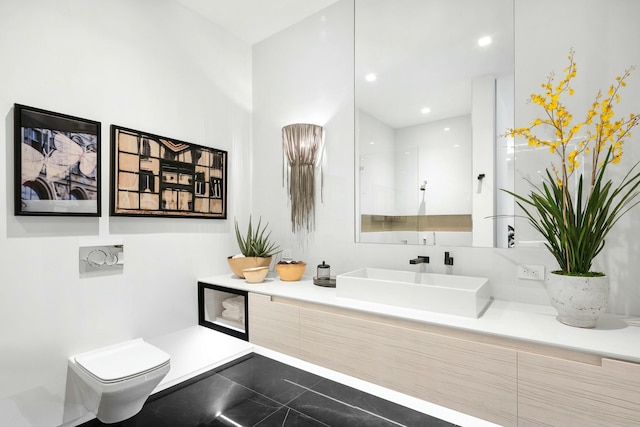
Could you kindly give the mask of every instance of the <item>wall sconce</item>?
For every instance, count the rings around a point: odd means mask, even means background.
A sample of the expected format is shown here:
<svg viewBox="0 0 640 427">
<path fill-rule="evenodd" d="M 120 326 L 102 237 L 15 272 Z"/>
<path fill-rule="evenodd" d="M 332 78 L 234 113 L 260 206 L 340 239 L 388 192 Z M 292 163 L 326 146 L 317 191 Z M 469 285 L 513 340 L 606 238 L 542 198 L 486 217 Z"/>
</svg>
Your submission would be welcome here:
<svg viewBox="0 0 640 427">
<path fill-rule="evenodd" d="M 295 233 L 304 229 L 308 232 L 315 230 L 315 169 L 320 163 L 323 155 L 324 133 L 322 126 L 311 124 L 292 124 L 282 127 L 283 158 L 286 159 L 287 190 L 289 194 L 291 213 L 292 231 Z M 283 160 L 283 187 L 285 169 Z M 322 188 L 322 168 L 321 170 L 321 192 Z"/>
</svg>

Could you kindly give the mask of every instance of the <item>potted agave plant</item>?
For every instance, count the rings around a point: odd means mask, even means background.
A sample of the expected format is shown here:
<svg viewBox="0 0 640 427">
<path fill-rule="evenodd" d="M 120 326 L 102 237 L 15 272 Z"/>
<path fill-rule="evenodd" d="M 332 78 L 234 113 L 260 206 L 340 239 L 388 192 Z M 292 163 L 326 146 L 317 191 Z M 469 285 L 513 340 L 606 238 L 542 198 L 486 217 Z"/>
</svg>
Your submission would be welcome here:
<svg viewBox="0 0 640 427">
<path fill-rule="evenodd" d="M 268 223 L 262 226 L 261 217 L 256 227 L 253 227 L 251 217 L 250 217 L 246 234 L 241 233 L 236 218 L 235 223 L 235 232 L 238 244 L 241 254 L 226 258 L 231 269 L 239 278 L 245 278 L 243 270 L 248 268 L 263 267 L 269 267 L 271 262 L 272 256 L 280 252 L 277 245 L 270 241 L 271 231 L 267 232 Z"/>
<path fill-rule="evenodd" d="M 550 273 L 547 279 L 547 288 L 552 306 L 557 309 L 559 322 L 578 327 L 595 327 L 598 317 L 606 309 L 609 293 L 609 280 L 603 272 L 592 271 L 592 262 L 605 246 L 605 238 L 621 216 L 638 203 L 637 199 L 640 174 L 635 170 L 637 162 L 617 184 L 605 176 L 609 167 L 615 167 L 623 155 L 623 144 L 631 135 L 630 130 L 639 123 L 640 116 L 634 113 L 614 120 L 614 107 L 620 100 L 619 90 L 624 87 L 633 68 L 627 69 L 610 87 L 606 95 L 599 91 L 583 122 L 575 123 L 562 100 L 574 93 L 571 83 L 577 71 L 573 49 L 568 56 L 569 64 L 565 69 L 566 77 L 555 84 L 553 72 L 542 86 L 544 93 L 530 95 L 531 102 L 544 110 L 542 117 L 536 119 L 527 127 L 510 129 L 506 135 L 524 137 L 530 146 L 547 147 L 556 157 L 557 163 L 553 163 L 540 184 L 531 183 L 532 189 L 528 195 L 519 195 L 511 192 L 528 221 L 544 238 L 546 247 L 556 259 L 559 269 Z M 576 175 L 581 161 L 585 162 L 588 176 Z M 547 138 L 538 136 L 546 131 Z"/>
</svg>

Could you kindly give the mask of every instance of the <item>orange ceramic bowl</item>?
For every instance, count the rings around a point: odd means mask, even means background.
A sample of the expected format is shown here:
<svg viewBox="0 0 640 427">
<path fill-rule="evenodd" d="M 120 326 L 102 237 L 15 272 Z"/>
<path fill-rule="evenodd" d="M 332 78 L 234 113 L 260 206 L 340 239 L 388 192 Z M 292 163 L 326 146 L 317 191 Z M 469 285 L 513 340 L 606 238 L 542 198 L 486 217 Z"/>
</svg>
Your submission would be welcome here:
<svg viewBox="0 0 640 427">
<path fill-rule="evenodd" d="M 302 277 L 306 268 L 306 263 L 302 262 L 294 263 L 285 263 L 281 264 L 279 263 L 275 265 L 277 273 L 282 281 L 299 281 Z"/>
<path fill-rule="evenodd" d="M 269 266 L 271 262 L 271 257 L 266 258 L 254 257 L 242 257 L 234 258 L 230 256 L 227 259 L 230 267 L 234 274 L 240 278 L 245 278 L 243 271 L 245 269 L 257 267 Z"/>
</svg>

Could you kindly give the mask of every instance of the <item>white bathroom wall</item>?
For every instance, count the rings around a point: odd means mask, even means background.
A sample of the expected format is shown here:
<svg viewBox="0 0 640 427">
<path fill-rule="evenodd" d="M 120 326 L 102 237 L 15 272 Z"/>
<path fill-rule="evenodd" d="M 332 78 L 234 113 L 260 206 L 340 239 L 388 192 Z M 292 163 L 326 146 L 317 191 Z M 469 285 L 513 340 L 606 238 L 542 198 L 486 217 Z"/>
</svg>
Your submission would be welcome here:
<svg viewBox="0 0 640 427">
<path fill-rule="evenodd" d="M 624 70 L 632 66 L 640 66 L 640 51 L 633 42 L 640 39 L 640 28 L 637 24 L 637 18 L 640 14 L 640 2 L 633 0 L 564 0 L 560 2 L 549 0 L 536 1 L 516 0 L 516 32 L 515 119 L 517 127 L 526 125 L 541 115 L 541 109 L 527 101 L 531 93 L 540 93 L 540 87 L 552 70 L 556 73 L 556 83 L 565 76 L 564 68 L 568 65 L 567 57 L 570 49 L 574 48 L 578 74 L 573 83 L 575 94 L 567 101 L 568 109 L 577 120 L 583 120 L 599 89 L 606 94 L 615 77 L 623 74 Z M 608 311 L 640 314 L 640 289 L 635 278 L 640 277 L 640 265 L 637 261 L 640 253 L 640 231 L 637 226 L 640 221 L 640 208 L 637 207 L 618 222 L 606 241 L 606 247 L 594 264 L 594 269 L 605 272 L 609 276 L 612 288 Z M 538 175 L 556 159 L 547 149 L 531 150 L 524 141 L 517 141 L 515 188 L 521 194 L 530 188 L 525 178 L 536 181 Z M 621 94 L 621 102 L 615 105 L 616 118 L 632 113 L 640 113 L 640 72 L 635 70 Z M 624 156 L 620 163 L 609 168 L 612 177 L 619 180 L 640 157 L 640 129 L 636 129 L 624 147 Z M 516 219 L 516 239 L 528 241 L 540 238 L 528 231 L 523 219 Z"/>
<path fill-rule="evenodd" d="M 393 162 L 395 182 L 393 207 L 395 215 L 418 215 L 420 207 L 418 200 L 420 183 L 419 174 L 419 148 L 415 145 L 406 146 L 400 145 L 396 136 L 396 148 L 390 153 L 393 157 Z M 412 240 L 418 240 L 416 235 Z"/>
<path fill-rule="evenodd" d="M 354 247 L 354 116 L 353 93 L 353 1 L 342 1 L 253 46 L 253 128 L 254 146 L 253 193 L 254 215 L 269 219 L 273 235 L 283 249 L 292 248 L 294 258 L 304 259 L 310 264 L 321 262 L 324 256 L 330 265 L 333 260 L 332 252 L 341 253 L 343 247 Z M 282 152 L 281 129 L 285 125 L 298 122 L 323 125 L 325 133 L 325 148 L 322 167 L 316 169 L 316 202 L 315 221 L 317 232 L 307 236 L 292 236 L 287 192 L 282 182 Z M 325 186 L 321 192 L 321 175 Z M 313 251 L 314 256 L 307 255 L 307 250 Z"/>
<path fill-rule="evenodd" d="M 417 215 L 472 214 L 472 194 L 471 175 L 472 157 L 471 116 L 467 115 L 396 129 L 391 128 L 363 111 L 356 109 L 356 126 L 357 156 L 359 160 L 356 187 L 362 214 L 390 215 Z M 434 234 L 406 231 L 365 233 L 360 235 L 360 243 L 399 243 L 416 244 L 426 240 L 427 244 L 433 244 Z M 471 245 L 472 233 L 438 233 L 437 242 L 458 242 L 462 245 Z M 424 180 L 428 184 L 421 190 Z"/>
<path fill-rule="evenodd" d="M 0 2 L 0 115 L 0 133 L 5 141 L 1 156 L 4 173 L 0 174 L 0 249 L 2 273 L 0 292 L 0 426 L 52 426 L 62 424 L 67 356 L 136 337 L 151 337 L 197 324 L 196 278 L 229 271 L 224 258 L 237 250 L 229 220 L 131 218 L 109 217 L 109 125 L 115 124 L 229 151 L 229 217 L 249 213 L 251 200 L 250 171 L 251 48 L 171 0 L 62 0 L 9 0 Z M 36 217 L 13 216 L 13 103 L 20 103 L 102 122 L 102 218 Z M 89 239 L 104 240 L 112 238 L 124 243 L 125 263 L 123 273 L 91 278 L 79 278 L 78 247 Z"/>
<path fill-rule="evenodd" d="M 385 215 L 393 215 L 397 214 L 394 201 L 396 192 L 394 160 L 395 142 L 393 129 L 362 110 L 357 109 L 356 114 L 356 141 L 358 141 L 359 173 L 359 194 L 360 212 L 364 214 Z"/>
<path fill-rule="evenodd" d="M 496 76 L 489 75 L 475 77 L 472 82 L 472 125 L 473 131 L 472 144 L 473 150 L 472 175 L 468 181 L 472 186 L 473 228 L 473 246 L 488 247 L 495 247 L 495 231 L 496 223 L 493 217 L 496 211 L 495 194 L 496 183 L 495 168 L 496 151 L 495 147 L 496 135 Z M 478 178 L 481 174 L 485 176 L 482 179 Z"/>
<path fill-rule="evenodd" d="M 324 260 L 331 265 L 332 276 L 364 266 L 375 266 L 387 268 L 413 268 L 408 261 L 418 255 L 431 255 L 427 271 L 446 272 L 443 260 L 445 250 L 449 250 L 456 259 L 452 271 L 458 274 L 475 274 L 490 277 L 498 297 L 541 302 L 547 301 L 542 284 L 515 280 L 515 272 L 519 257 L 532 264 L 549 263 L 551 258 L 544 252 L 537 250 L 512 251 L 462 247 L 457 248 L 405 245 L 384 245 L 372 243 L 355 243 L 354 192 L 355 172 L 354 163 L 353 52 L 353 0 L 344 0 L 268 39 L 253 47 L 253 132 L 255 140 L 254 193 L 254 215 L 260 214 L 270 219 L 274 231 L 273 235 L 284 249 L 293 249 L 293 257 L 308 262 L 307 275 L 316 275 L 315 266 Z M 287 123 L 315 120 L 325 126 L 324 199 L 321 203 L 319 189 L 316 198 L 316 231 L 306 237 L 292 234 L 286 190 L 281 183 L 281 145 L 280 128 Z"/>
<path fill-rule="evenodd" d="M 309 263 L 307 274 L 315 275 L 315 265 L 323 260 L 332 265 L 332 275 L 367 266 L 410 268 L 408 260 L 418 255 L 432 256 L 426 271 L 445 272 L 443 252 L 450 249 L 456 264 L 449 270 L 457 274 L 483 275 L 490 278 L 495 298 L 536 303 L 548 303 L 543 282 L 517 279 L 517 266 L 521 263 L 546 265 L 548 269 L 558 268 L 547 250 L 538 248 L 500 249 L 463 247 L 361 244 L 354 243 L 355 222 L 354 218 L 353 97 L 353 0 L 344 0 L 314 16 L 254 46 L 253 80 L 254 106 L 253 124 L 256 141 L 254 188 L 254 212 L 268 216 L 275 227 L 274 235 L 283 247 L 293 249 L 294 256 Z M 605 71 L 615 73 L 638 61 L 639 52 L 630 45 L 637 38 L 635 20 L 640 3 L 634 0 L 576 0 L 531 2 L 527 0 L 516 0 L 516 120 L 518 124 L 528 123 L 530 115 L 526 97 L 537 88 L 550 70 L 562 71 L 567 51 L 573 45 L 587 60 L 581 68 L 593 84 L 606 89 Z M 326 156 L 324 164 L 324 202 L 317 198 L 315 234 L 297 237 L 291 233 L 286 193 L 282 187 L 279 169 L 281 154 L 280 126 L 313 118 L 326 129 Z M 631 228 L 630 223 L 639 220 L 640 207 L 621 222 L 598 261 L 602 269 L 608 271 L 614 288 L 609 310 L 621 313 L 640 313 L 640 289 L 628 278 L 640 275 L 636 259 L 640 249 L 640 232 Z M 625 98 L 639 100 L 635 76 L 633 80 L 636 86 Z M 516 160 L 517 167 L 532 163 L 525 157 Z M 614 56 L 616 60 L 610 65 L 605 60 Z M 627 152 L 632 158 L 634 150 L 630 147 Z M 577 98 L 585 106 L 586 98 Z"/>
<path fill-rule="evenodd" d="M 495 170 L 497 187 L 496 202 L 496 211 L 499 216 L 495 219 L 496 233 L 496 247 L 505 248 L 511 243 L 509 235 L 509 227 L 514 225 L 514 207 L 513 198 L 502 190 L 513 191 L 514 181 L 513 138 L 506 136 L 504 130 L 513 127 L 514 121 L 513 101 L 514 97 L 514 76 L 501 76 L 496 79 L 496 118 L 497 140 L 495 148 L 496 155 Z"/>
<path fill-rule="evenodd" d="M 406 182 L 404 186 L 411 196 L 406 195 L 403 215 L 416 215 L 420 207 L 420 214 L 433 215 L 456 214 L 472 214 L 471 187 L 472 143 L 471 117 L 467 115 L 440 120 L 424 124 L 407 127 L 396 130 L 396 142 L 401 153 L 417 147 L 417 165 L 418 173 L 417 180 Z M 424 193 L 418 189 L 425 179 L 427 183 Z"/>
</svg>

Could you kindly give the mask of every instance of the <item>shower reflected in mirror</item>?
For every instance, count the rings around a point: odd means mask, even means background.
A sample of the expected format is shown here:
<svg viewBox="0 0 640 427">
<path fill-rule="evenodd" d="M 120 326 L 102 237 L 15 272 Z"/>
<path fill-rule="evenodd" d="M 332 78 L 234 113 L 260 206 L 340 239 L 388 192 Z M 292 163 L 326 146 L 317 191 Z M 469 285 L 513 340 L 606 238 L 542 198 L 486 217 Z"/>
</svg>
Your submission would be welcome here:
<svg viewBox="0 0 640 427">
<path fill-rule="evenodd" d="M 510 231 L 513 227 L 513 198 L 498 189 L 513 189 L 513 142 L 501 136 L 499 131 L 513 126 L 514 60 L 513 0 L 355 0 L 356 172 L 356 218 L 357 242 L 377 243 L 493 247 L 508 247 Z"/>
</svg>

